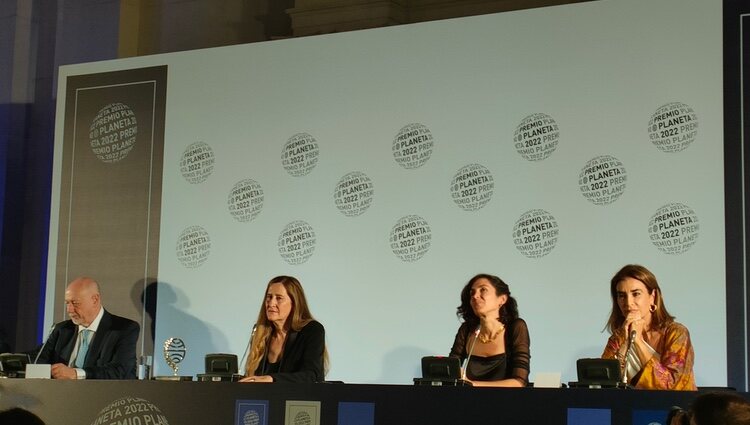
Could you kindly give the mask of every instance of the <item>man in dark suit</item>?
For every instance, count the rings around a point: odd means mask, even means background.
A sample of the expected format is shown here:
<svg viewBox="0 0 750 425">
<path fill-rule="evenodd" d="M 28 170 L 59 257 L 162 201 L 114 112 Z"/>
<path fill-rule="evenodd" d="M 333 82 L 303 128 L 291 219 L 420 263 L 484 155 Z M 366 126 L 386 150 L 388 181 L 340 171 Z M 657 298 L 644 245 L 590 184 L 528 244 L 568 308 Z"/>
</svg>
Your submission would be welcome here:
<svg viewBox="0 0 750 425">
<path fill-rule="evenodd" d="M 73 280 L 68 286 L 65 293 L 66 309 L 70 319 L 56 325 L 39 357 L 38 363 L 50 363 L 52 377 L 56 379 L 134 379 L 136 375 L 136 345 L 140 328 L 139 324 L 129 319 L 110 314 L 102 307 L 100 289 L 97 282 L 87 276 Z"/>
</svg>

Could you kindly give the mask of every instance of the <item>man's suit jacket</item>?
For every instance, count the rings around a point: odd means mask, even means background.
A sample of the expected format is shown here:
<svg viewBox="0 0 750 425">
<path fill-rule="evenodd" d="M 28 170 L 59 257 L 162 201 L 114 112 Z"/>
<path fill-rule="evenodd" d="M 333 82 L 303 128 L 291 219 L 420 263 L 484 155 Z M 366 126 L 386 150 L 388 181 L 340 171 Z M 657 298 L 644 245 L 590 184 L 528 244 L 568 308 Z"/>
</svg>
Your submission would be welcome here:
<svg viewBox="0 0 750 425">
<path fill-rule="evenodd" d="M 105 310 L 93 339 L 90 343 L 83 369 L 86 373 L 86 379 L 136 379 L 136 346 L 140 328 L 139 324 L 129 319 L 110 314 Z M 70 319 L 56 325 L 36 363 L 48 364 L 62 363 L 68 365 L 77 339 L 78 327 Z"/>
</svg>

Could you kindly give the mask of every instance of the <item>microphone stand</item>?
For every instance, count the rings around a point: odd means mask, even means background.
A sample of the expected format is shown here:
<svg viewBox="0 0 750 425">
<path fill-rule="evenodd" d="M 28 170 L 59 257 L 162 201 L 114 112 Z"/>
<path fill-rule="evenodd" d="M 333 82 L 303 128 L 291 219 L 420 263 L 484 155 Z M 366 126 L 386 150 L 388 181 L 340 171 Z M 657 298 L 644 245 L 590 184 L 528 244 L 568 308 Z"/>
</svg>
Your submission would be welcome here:
<svg viewBox="0 0 750 425">
<path fill-rule="evenodd" d="M 481 329 L 481 325 L 477 327 L 477 328 L 474 332 L 474 339 L 469 349 L 467 357 L 464 361 L 462 367 L 462 375 L 461 379 L 464 380 L 466 379 L 466 368 L 467 370 L 469 360 L 471 356 L 479 334 Z"/>
<path fill-rule="evenodd" d="M 630 353 L 637 334 L 636 330 L 632 330 L 629 336 L 626 350 L 624 356 L 625 360 L 623 370 L 622 383 L 626 389 L 628 385 L 627 370 L 627 365 L 628 357 Z"/>
<path fill-rule="evenodd" d="M 254 339 L 257 329 L 257 323 L 253 325 L 253 326 L 248 344 L 242 358 L 241 362 L 241 366 L 244 371 L 243 375 L 247 375 L 247 370 L 243 369 L 246 367 L 245 363 L 245 359 L 248 353 Z"/>
<path fill-rule="evenodd" d="M 51 335 L 53 332 L 57 323 L 53 323 L 43 344 L 36 356 L 34 360 L 33 364 L 37 364 L 38 360 L 40 356 L 47 344 Z"/>
</svg>

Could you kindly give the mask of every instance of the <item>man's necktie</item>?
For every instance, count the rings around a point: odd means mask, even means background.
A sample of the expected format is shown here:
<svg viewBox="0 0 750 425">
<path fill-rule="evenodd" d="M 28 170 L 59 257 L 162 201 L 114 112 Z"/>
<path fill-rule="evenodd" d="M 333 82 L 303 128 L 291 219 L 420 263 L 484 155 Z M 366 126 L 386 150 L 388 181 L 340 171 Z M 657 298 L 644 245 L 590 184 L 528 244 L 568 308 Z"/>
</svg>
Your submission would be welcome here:
<svg viewBox="0 0 750 425">
<path fill-rule="evenodd" d="M 81 330 L 81 342 L 76 359 L 75 364 L 76 368 L 83 368 L 84 363 L 87 352 L 89 345 L 90 334 L 92 331 L 87 329 Z"/>
</svg>

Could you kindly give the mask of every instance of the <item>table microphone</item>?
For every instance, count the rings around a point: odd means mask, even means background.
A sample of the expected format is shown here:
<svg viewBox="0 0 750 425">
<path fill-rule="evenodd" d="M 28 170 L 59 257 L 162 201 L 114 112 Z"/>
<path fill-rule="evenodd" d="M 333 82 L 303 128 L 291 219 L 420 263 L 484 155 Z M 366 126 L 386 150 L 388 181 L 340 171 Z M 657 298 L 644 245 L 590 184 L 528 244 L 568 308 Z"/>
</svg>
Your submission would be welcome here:
<svg viewBox="0 0 750 425">
<path fill-rule="evenodd" d="M 37 364 L 39 358 L 45 347 L 48 342 L 51 335 L 58 323 L 53 323 L 43 344 L 36 356 L 34 360 L 33 364 Z"/>
<path fill-rule="evenodd" d="M 476 342 L 481 329 L 481 325 L 477 327 L 477 328 L 474 332 L 474 340 L 473 340 L 468 353 L 467 357 L 464 361 L 463 365 L 462 366 L 462 374 L 461 378 L 466 380 L 466 370 L 468 366 L 468 363 L 473 351 Z"/>
<path fill-rule="evenodd" d="M 250 338 L 247 346 L 242 358 L 242 360 L 240 364 L 243 369 L 246 367 L 245 362 L 246 357 L 248 353 L 254 339 L 257 329 L 257 323 L 253 325 Z M 245 369 L 244 374 L 247 374 L 247 371 Z"/>
</svg>

